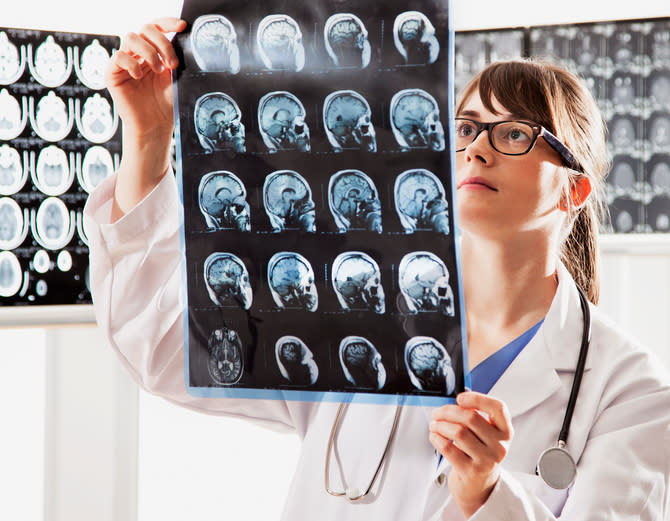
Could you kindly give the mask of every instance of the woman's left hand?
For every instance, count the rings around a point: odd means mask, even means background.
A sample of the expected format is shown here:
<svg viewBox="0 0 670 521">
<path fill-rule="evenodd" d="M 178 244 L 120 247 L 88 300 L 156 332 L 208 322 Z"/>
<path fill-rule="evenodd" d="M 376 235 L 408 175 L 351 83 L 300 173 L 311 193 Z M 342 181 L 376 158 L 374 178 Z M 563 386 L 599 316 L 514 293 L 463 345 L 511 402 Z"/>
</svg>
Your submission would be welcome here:
<svg viewBox="0 0 670 521">
<path fill-rule="evenodd" d="M 449 489 L 459 507 L 467 518 L 474 514 L 486 501 L 498 480 L 500 475 L 500 464 L 506 455 L 508 446 L 513 436 L 513 429 L 509 412 L 506 405 L 502 401 L 477 392 L 465 392 L 457 395 L 457 404 L 449 404 L 434 410 L 432 414 L 433 420 L 430 425 L 430 442 L 450 463 L 452 467 L 448 480 Z"/>
</svg>

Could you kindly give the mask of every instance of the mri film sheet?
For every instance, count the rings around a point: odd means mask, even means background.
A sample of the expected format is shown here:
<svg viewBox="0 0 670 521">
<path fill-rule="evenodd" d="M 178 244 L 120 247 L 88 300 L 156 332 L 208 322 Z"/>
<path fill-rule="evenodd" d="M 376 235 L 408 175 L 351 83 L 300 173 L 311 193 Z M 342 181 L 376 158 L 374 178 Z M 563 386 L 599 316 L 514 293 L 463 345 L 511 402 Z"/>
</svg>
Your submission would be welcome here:
<svg viewBox="0 0 670 521">
<path fill-rule="evenodd" d="M 448 4 L 434 0 L 372 4 L 341 0 L 261 2 L 186 0 L 182 14 L 189 27 L 174 40 L 181 64 L 174 77 L 178 177 L 184 206 L 185 366 L 188 391 L 197 396 L 343 401 L 352 400 L 374 403 L 440 404 L 451 399 L 466 386 L 461 285 L 455 236 L 450 121 L 452 114 Z"/>
</svg>

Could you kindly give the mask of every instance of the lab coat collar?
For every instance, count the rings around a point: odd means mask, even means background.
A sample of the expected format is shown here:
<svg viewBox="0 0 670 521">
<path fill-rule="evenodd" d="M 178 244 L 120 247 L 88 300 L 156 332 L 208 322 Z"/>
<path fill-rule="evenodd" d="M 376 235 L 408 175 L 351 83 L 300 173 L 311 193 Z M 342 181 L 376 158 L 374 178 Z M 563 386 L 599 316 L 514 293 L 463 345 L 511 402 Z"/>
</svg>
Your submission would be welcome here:
<svg viewBox="0 0 670 521">
<path fill-rule="evenodd" d="M 558 287 L 551 305 L 543 323 L 536 334 L 503 374 L 491 390 L 490 394 L 503 400 L 507 405 L 513 418 L 529 410 L 553 395 L 562 386 L 558 373 L 563 371 L 574 372 L 578 358 L 583 325 L 583 319 L 578 292 L 575 283 L 562 262 L 557 268 Z M 586 370 L 591 369 L 590 357 L 587 357 Z"/>
</svg>

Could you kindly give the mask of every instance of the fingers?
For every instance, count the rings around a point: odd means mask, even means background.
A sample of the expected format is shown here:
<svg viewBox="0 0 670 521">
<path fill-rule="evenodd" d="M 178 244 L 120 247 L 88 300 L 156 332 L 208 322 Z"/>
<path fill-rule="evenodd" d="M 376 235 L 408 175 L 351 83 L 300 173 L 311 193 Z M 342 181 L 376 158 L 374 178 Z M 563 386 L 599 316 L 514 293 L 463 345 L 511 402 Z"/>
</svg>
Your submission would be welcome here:
<svg viewBox="0 0 670 521">
<path fill-rule="evenodd" d="M 470 391 L 472 392 L 468 392 L 460 393 L 457 398 L 457 402 L 461 407 L 481 411 L 487 415 L 491 424 L 511 438 L 513 434 L 511 416 L 507 407 L 504 402 L 484 394 Z"/>
<path fill-rule="evenodd" d="M 138 33 L 128 33 L 123 39 L 120 51 L 136 59 L 141 63 L 147 63 L 155 73 L 161 73 L 165 68 L 174 69 L 178 64 L 178 60 L 172 44 L 165 33 L 182 31 L 185 27 L 187 22 L 176 18 L 160 18 L 153 23 L 145 24 Z M 123 64 L 127 64 L 127 60 L 123 60 Z M 117 62 L 117 66 L 122 65 Z"/>
</svg>

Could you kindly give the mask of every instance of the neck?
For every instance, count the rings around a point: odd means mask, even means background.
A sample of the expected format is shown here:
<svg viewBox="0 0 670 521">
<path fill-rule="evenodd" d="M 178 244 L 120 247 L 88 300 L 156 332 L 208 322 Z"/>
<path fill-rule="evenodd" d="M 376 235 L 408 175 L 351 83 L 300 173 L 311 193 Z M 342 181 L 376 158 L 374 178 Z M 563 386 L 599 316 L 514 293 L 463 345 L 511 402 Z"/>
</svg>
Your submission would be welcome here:
<svg viewBox="0 0 670 521">
<path fill-rule="evenodd" d="M 470 366 L 473 367 L 544 318 L 550 306 L 556 290 L 557 284 L 555 275 L 558 261 L 557 240 L 544 232 L 520 234 L 511 239 L 502 240 L 477 237 L 464 231 L 462 243 L 463 276 Z"/>
</svg>

